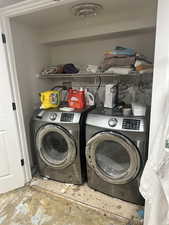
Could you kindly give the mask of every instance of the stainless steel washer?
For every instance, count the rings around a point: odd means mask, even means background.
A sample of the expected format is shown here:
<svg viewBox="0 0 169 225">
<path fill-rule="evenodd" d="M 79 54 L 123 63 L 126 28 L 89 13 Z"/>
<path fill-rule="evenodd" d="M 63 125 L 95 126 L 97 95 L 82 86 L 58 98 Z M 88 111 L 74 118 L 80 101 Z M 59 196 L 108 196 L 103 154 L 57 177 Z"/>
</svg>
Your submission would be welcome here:
<svg viewBox="0 0 169 225">
<path fill-rule="evenodd" d="M 91 108 L 88 108 L 84 110 L 78 110 L 71 112 L 63 112 L 56 109 L 48 110 L 39 110 L 35 112 L 31 121 L 31 131 L 33 143 L 33 151 L 35 152 L 37 165 L 38 165 L 40 175 L 48 178 L 62 182 L 77 184 L 82 184 L 86 176 L 85 153 L 85 120 L 88 112 Z"/>
<path fill-rule="evenodd" d="M 111 109 L 101 108 L 97 108 L 89 113 L 86 122 L 86 140 L 87 138 L 86 150 L 87 170 L 88 184 L 91 188 L 115 197 L 131 202 L 143 205 L 144 201 L 139 191 L 139 185 L 140 179 L 147 157 L 147 144 L 148 140 L 147 129 L 147 125 L 145 117 L 136 117 L 132 116 L 128 117 L 124 117 L 122 113 L 116 112 Z"/>
</svg>

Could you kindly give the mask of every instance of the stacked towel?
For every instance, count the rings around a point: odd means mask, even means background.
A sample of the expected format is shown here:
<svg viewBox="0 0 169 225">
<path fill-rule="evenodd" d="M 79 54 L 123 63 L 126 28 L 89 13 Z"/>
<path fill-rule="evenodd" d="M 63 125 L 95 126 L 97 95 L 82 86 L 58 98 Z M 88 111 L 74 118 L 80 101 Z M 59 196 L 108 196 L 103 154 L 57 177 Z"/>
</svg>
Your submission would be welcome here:
<svg viewBox="0 0 169 225">
<path fill-rule="evenodd" d="M 113 50 L 105 52 L 104 55 L 104 60 L 100 67 L 100 70 L 105 73 L 125 74 L 129 74 L 132 72 L 139 72 L 140 74 L 147 73 L 152 73 L 153 71 L 153 65 L 151 61 L 144 56 L 137 53 L 136 52 L 134 49 L 117 46 Z"/>
<path fill-rule="evenodd" d="M 121 47 L 117 46 L 111 51 L 109 51 L 105 52 L 104 56 L 104 60 L 100 68 L 102 72 L 109 73 L 114 73 L 127 74 L 132 73 L 136 58 L 136 51 L 135 53 L 134 49 Z"/>
</svg>

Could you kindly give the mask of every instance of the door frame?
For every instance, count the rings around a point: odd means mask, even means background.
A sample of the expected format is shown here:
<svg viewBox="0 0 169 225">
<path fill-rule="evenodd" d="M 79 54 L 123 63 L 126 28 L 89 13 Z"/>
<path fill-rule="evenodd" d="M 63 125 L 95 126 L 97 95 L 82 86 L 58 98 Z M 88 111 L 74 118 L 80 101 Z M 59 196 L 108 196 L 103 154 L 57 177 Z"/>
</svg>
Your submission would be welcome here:
<svg viewBox="0 0 169 225">
<path fill-rule="evenodd" d="M 20 147 L 20 151 L 22 156 L 23 156 L 25 164 L 24 165 L 25 184 L 31 180 L 32 178 L 30 161 L 29 157 L 29 153 L 25 127 L 24 122 L 22 103 L 17 73 L 15 56 L 14 51 L 13 41 L 10 23 L 10 19 L 16 16 L 24 15 L 26 14 L 35 12 L 40 10 L 49 8 L 58 5 L 58 6 L 73 2 L 78 2 L 78 0 L 61 0 L 63 1 L 57 0 L 37 0 L 36 2 L 33 0 L 28 0 L 20 3 L 14 4 L 10 6 L 0 9 L 0 25 L 1 29 L 5 35 L 6 39 L 7 60 L 8 62 L 10 81 L 13 100 L 16 104 L 17 108 L 16 113 L 16 123 L 18 128 L 18 132 Z"/>
<path fill-rule="evenodd" d="M 22 108 L 21 99 L 19 88 L 19 84 L 18 82 L 16 69 L 14 52 L 12 44 L 12 37 L 10 31 L 9 19 L 4 17 L 0 17 L 0 23 L 1 29 L 6 38 L 7 41 L 5 45 L 6 45 L 6 58 L 8 66 L 9 73 L 9 77 L 13 101 L 16 105 L 17 109 L 16 110 L 16 118 L 15 116 L 19 140 L 20 150 L 22 157 L 24 160 L 24 167 L 23 167 L 25 179 L 24 182 L 25 183 L 29 182 L 32 178 L 31 171 L 30 161 L 29 159 L 28 146 L 25 128 L 23 114 Z"/>
<path fill-rule="evenodd" d="M 10 18 L 15 16 L 24 15 L 28 13 L 32 13 L 40 10 L 45 9 L 56 6 L 58 6 L 73 2 L 78 4 L 79 0 L 26 0 L 22 2 L 6 7 L 0 10 L 0 26 L 2 26 L 5 36 L 6 34 L 7 44 L 6 43 L 9 61 L 11 83 L 13 94 L 13 96 L 17 106 L 16 117 L 20 137 L 21 151 L 25 160 L 25 183 L 31 180 L 30 162 L 29 161 L 27 142 L 25 129 L 23 117 L 23 113 L 20 94 L 18 82 L 17 77 L 16 63 L 15 61 L 13 44 L 10 25 Z M 165 84 L 169 80 L 166 78 L 162 81 L 159 77 L 160 75 L 156 68 L 155 70 L 155 76 L 153 76 L 153 86 L 152 105 L 156 105 L 156 99 L 159 104 L 159 100 L 157 95 L 154 93 L 160 91 L 158 87 L 158 81 L 160 80 L 161 84 Z M 155 112 L 151 112 L 150 133 L 150 137 L 149 146 L 150 148 L 155 137 L 155 133 L 154 128 L 157 128 L 157 124 L 156 120 L 158 119 Z M 146 214 L 149 214 L 150 207 L 146 203 Z M 156 41 L 159 40 L 159 36 L 165 35 L 157 33 L 156 37 Z M 158 68 L 159 66 L 155 60 L 155 67 Z M 165 93 L 166 89 L 165 88 L 163 97 L 165 98 Z M 158 22 L 158 14 L 157 16 L 157 24 Z M 159 2 L 158 7 L 159 9 L 159 4 L 163 4 Z"/>
</svg>

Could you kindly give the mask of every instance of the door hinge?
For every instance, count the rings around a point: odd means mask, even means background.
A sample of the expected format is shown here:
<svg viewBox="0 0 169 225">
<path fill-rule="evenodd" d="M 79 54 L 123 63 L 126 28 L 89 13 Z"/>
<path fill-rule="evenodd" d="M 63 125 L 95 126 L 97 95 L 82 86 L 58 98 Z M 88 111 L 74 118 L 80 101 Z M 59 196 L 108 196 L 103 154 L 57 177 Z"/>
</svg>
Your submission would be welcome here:
<svg viewBox="0 0 169 225">
<path fill-rule="evenodd" d="M 6 37 L 4 33 L 2 33 L 2 41 L 5 45 L 6 43 Z"/>
<path fill-rule="evenodd" d="M 21 159 L 21 166 L 24 166 L 24 159 Z"/>
<path fill-rule="evenodd" d="M 16 105 L 13 101 L 12 106 L 12 107 L 15 112 L 16 108 Z"/>
</svg>

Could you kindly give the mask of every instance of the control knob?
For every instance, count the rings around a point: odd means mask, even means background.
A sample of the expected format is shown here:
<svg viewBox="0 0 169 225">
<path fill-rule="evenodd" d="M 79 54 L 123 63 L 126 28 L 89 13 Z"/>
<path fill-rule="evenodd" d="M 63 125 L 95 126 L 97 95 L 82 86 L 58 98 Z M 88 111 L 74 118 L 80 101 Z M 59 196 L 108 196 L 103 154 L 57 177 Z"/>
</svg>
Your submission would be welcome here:
<svg viewBox="0 0 169 225">
<path fill-rule="evenodd" d="M 53 121 L 57 118 L 57 114 L 55 113 L 50 113 L 49 115 L 49 119 Z"/>
<path fill-rule="evenodd" d="M 113 118 L 109 120 L 108 123 L 110 127 L 115 127 L 116 126 L 118 122 L 116 118 Z"/>
</svg>

